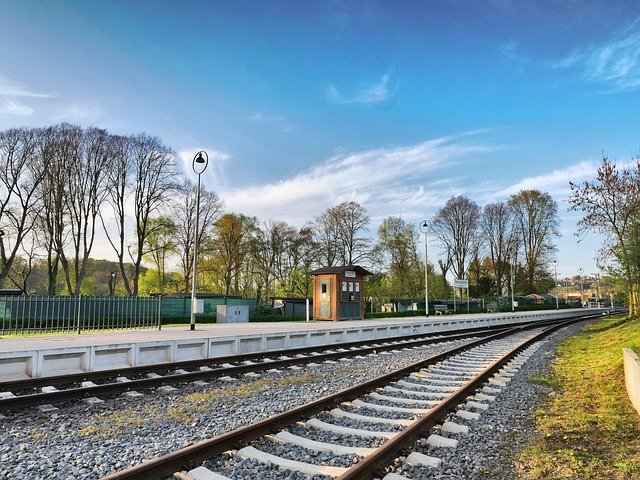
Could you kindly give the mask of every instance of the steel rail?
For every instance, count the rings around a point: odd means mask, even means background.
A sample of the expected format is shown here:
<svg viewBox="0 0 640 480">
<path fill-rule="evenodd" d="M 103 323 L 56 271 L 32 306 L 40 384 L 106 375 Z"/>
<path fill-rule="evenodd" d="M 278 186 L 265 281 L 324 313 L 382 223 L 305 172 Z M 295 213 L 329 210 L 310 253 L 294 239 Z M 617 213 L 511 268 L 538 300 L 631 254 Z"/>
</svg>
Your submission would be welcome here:
<svg viewBox="0 0 640 480">
<path fill-rule="evenodd" d="M 559 329 L 575 322 L 575 320 L 570 320 L 547 328 L 538 334 L 516 346 L 482 372 L 471 379 L 459 389 L 407 427 L 341 475 L 335 480 L 367 480 L 377 475 L 380 469 L 386 467 L 396 458 L 400 452 L 413 444 L 437 423 L 446 417 L 452 409 L 473 392 L 484 382 L 494 374 L 514 357 L 529 346 Z"/>
<path fill-rule="evenodd" d="M 143 390 L 168 385 L 182 384 L 202 380 L 208 380 L 225 376 L 240 375 L 247 373 L 308 363 L 312 361 L 323 361 L 373 353 L 379 351 L 383 351 L 437 343 L 475 336 L 490 334 L 485 332 L 452 335 L 447 337 L 434 338 L 411 341 L 401 344 L 375 345 L 358 349 L 339 352 L 323 353 L 307 356 L 290 358 L 283 360 L 273 360 L 266 362 L 229 366 L 185 373 L 174 373 L 154 378 L 131 379 L 125 382 L 112 382 L 90 386 L 70 388 L 51 392 L 20 395 L 0 399 L 0 411 L 4 411 L 48 403 L 56 403 L 84 398 L 88 396 L 110 395 L 138 389 Z M 40 385 L 51 385 L 48 381 Z"/>
<path fill-rule="evenodd" d="M 529 329 L 541 327 L 539 325 L 528 325 L 513 328 L 466 344 L 449 350 L 408 366 L 378 377 L 357 386 L 346 389 L 293 409 L 257 422 L 214 437 L 154 459 L 146 460 L 142 463 L 105 476 L 100 480 L 155 480 L 171 476 L 177 471 L 194 468 L 203 461 L 233 448 L 240 444 L 249 442 L 346 401 L 351 400 L 367 392 L 405 376 L 414 371 L 437 363 L 451 356 L 479 345 Z M 598 314 L 573 317 L 547 329 L 548 334 L 569 324 L 602 316 Z M 383 464 L 372 459 L 363 464 L 367 457 L 355 466 L 362 464 L 361 469 L 373 472 Z M 451 397 L 445 400 L 447 407 L 441 407 L 437 409 L 444 414 L 460 399 Z M 417 438 L 426 427 L 424 422 L 422 429 L 412 428 L 406 438 Z M 508 359 L 495 362 L 495 370 L 499 369 Z M 348 478 L 358 479 L 366 477 L 356 475 L 369 475 L 369 473 L 360 473 Z M 389 457 L 391 449 L 382 452 L 381 457 Z M 483 379 L 492 374 L 487 372 L 477 376 Z M 527 346 L 519 346 L 512 356 Z M 399 445 L 395 442 L 396 448 L 403 449 L 405 444 Z M 469 384 L 467 388 L 474 390 Z"/>
<path fill-rule="evenodd" d="M 555 318 L 511 325 L 501 325 L 464 329 L 446 332 L 435 332 L 382 339 L 372 339 L 328 345 L 321 345 L 310 347 L 298 347 L 291 349 L 286 349 L 198 359 L 105 370 L 5 381 L 0 381 L 0 391 L 16 391 L 34 389 L 46 386 L 67 385 L 84 381 L 101 380 L 123 376 L 131 376 L 154 372 L 167 372 L 179 369 L 194 368 L 233 362 L 237 363 L 249 360 L 258 360 L 275 356 L 284 356 L 308 354 L 325 350 L 348 349 L 355 347 L 361 349 L 348 352 L 342 352 L 342 356 L 353 356 L 377 350 L 382 351 L 436 343 L 463 338 L 473 335 L 482 335 L 500 331 L 514 326 L 541 325 L 558 322 Z M 383 346 L 378 342 L 389 343 Z M 170 373 L 167 378 L 175 376 Z M 366 348 L 373 344 L 377 346 Z"/>
<path fill-rule="evenodd" d="M 437 363 L 451 356 L 482 344 L 534 327 L 530 326 L 526 327 L 520 326 L 477 340 L 472 341 L 397 370 L 375 378 L 354 387 L 348 388 L 304 405 L 263 420 L 197 443 L 193 445 L 157 458 L 149 460 L 124 470 L 102 477 L 102 480 L 151 480 L 167 477 L 187 466 L 193 467 L 215 455 L 231 449 L 239 444 L 249 442 L 344 402 L 358 397 L 367 392 L 405 376 L 415 371 Z"/>
<path fill-rule="evenodd" d="M 298 347 L 290 349 L 273 350 L 265 352 L 258 352 L 201 359 L 188 360 L 114 369 L 24 379 L 7 381 L 0 381 L 0 391 L 24 390 L 42 386 L 59 385 L 120 376 L 145 374 L 150 372 L 167 371 L 178 369 L 194 368 L 218 364 L 262 359 L 274 356 L 306 354 L 326 350 L 334 350 L 340 348 L 360 347 L 380 342 L 410 342 L 414 345 L 437 343 L 451 339 L 463 338 L 475 334 L 489 333 L 508 328 L 508 326 L 495 326 L 464 329 L 451 332 L 435 332 L 380 339 L 373 339 L 327 345 L 319 345 L 311 347 Z M 379 346 L 374 348 L 380 350 L 398 348 L 398 344 L 393 346 Z M 440 338 L 433 338 L 436 334 Z"/>
</svg>

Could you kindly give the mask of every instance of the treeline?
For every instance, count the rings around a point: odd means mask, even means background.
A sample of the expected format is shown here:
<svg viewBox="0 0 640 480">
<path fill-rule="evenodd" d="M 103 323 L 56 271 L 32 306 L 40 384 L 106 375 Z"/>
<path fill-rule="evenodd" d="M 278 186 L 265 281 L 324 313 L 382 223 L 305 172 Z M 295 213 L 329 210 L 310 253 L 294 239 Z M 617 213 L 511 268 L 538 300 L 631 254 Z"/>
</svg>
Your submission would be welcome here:
<svg viewBox="0 0 640 480">
<path fill-rule="evenodd" d="M 196 185 L 180 175 L 174 152 L 158 138 L 142 133 L 128 136 L 113 135 L 103 129 L 61 124 L 46 128 L 18 128 L 0 131 L 0 284 L 32 293 L 62 294 L 115 294 L 131 295 L 190 291 L 193 268 L 193 245 L 197 235 L 200 248 L 198 260 L 198 291 L 251 296 L 266 300 L 271 296 L 308 296 L 312 293 L 310 271 L 321 266 L 361 264 L 376 273 L 367 283 L 368 294 L 382 303 L 390 298 L 419 298 L 424 294 L 425 263 L 422 240 L 418 227 L 399 216 L 385 218 L 374 236 L 370 230 L 371 218 L 358 202 L 344 202 L 331 207 L 298 228 L 283 221 L 266 220 L 226 211 L 219 196 L 205 188 L 201 192 L 199 229 L 196 233 Z M 428 221 L 430 242 L 439 242 L 445 257 L 428 261 L 429 295 L 437 299 L 451 295 L 446 275 L 470 279 L 472 295 L 500 296 L 510 291 L 513 276 L 516 291 L 524 294 L 550 289 L 549 267 L 555 248 L 552 241 L 558 234 L 557 205 L 547 193 L 528 189 L 511 196 L 506 203 L 497 202 L 480 207 L 467 197 L 454 197 Z M 118 262 L 112 263 L 90 260 L 96 236 L 103 229 Z"/>
</svg>

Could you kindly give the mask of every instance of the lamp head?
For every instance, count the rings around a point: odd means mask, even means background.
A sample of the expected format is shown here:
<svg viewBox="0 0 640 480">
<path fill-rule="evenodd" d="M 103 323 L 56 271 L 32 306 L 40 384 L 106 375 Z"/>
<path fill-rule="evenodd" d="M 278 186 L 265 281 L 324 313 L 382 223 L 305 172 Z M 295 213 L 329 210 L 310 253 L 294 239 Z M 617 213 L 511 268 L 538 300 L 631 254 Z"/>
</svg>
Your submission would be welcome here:
<svg viewBox="0 0 640 480">
<path fill-rule="evenodd" d="M 205 171 L 208 165 L 208 155 L 206 151 L 202 150 L 197 153 L 194 157 L 192 163 L 192 167 L 195 173 L 199 175 Z"/>
</svg>

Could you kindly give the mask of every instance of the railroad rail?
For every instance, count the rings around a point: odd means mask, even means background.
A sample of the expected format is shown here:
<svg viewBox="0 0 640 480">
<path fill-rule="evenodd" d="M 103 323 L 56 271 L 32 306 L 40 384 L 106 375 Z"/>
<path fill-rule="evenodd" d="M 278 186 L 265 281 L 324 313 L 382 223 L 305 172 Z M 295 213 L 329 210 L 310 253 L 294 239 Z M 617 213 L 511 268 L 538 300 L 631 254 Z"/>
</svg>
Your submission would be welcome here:
<svg viewBox="0 0 640 480">
<path fill-rule="evenodd" d="M 385 341 L 363 341 L 342 343 L 330 346 L 302 347 L 293 349 L 251 353 L 247 354 L 107 370 L 0 382 L 0 412 L 38 405 L 53 409 L 53 405 L 61 402 L 84 399 L 88 402 L 101 403 L 99 396 L 109 396 L 126 392 L 136 395 L 138 390 L 157 388 L 213 379 L 305 364 L 311 362 L 320 362 L 365 355 L 377 352 L 416 347 L 505 331 L 509 327 L 503 326 L 475 328 L 435 334 L 420 334 L 396 338 Z M 557 320 L 531 322 L 520 326 L 554 324 Z"/>
<path fill-rule="evenodd" d="M 470 337 L 488 335 L 496 331 L 504 331 L 505 327 L 485 328 L 479 329 L 469 329 L 463 333 L 427 334 L 390 340 L 385 342 L 353 342 L 312 348 L 308 347 L 259 353 L 196 360 L 111 370 L 0 382 L 0 411 L 4 411 L 38 405 L 44 405 L 79 399 L 96 399 L 98 395 L 103 396 L 206 380 L 304 364 L 311 362 L 322 362 L 402 348 L 410 348 L 451 341 Z"/>
<path fill-rule="evenodd" d="M 585 315 L 547 327 L 536 326 L 521 326 L 473 340 L 442 353 L 299 407 L 247 426 L 237 429 L 119 472 L 108 475 L 103 480 L 159 479 L 172 477 L 190 480 L 227 479 L 207 468 L 213 457 L 237 448 L 236 457 L 277 465 L 281 468 L 321 475 L 340 480 L 365 479 L 386 474 L 385 480 L 405 478 L 392 472 L 389 466 L 406 450 L 412 448 L 416 441 L 474 394 L 474 399 L 466 403 L 467 409 L 488 408 L 486 402 L 493 400 L 492 393 L 505 386 L 521 361 L 508 365 L 516 356 L 551 332 L 577 321 L 594 318 L 598 315 Z M 348 451 L 359 457 L 353 466 L 324 466 L 283 458 L 262 451 L 254 446 L 262 441 L 290 442 L 308 449 L 324 449 L 338 456 Z M 351 441 L 344 445 L 306 440 L 290 432 L 298 422 L 305 422 L 306 427 L 318 429 L 333 429 L 337 436 L 346 435 L 356 439 L 363 436 L 383 439 L 377 447 L 353 448 Z M 317 417 L 350 417 L 360 428 L 336 428 Z M 401 455 L 410 461 L 427 465 L 438 460 L 415 452 L 415 455 Z M 443 432 L 449 429 L 458 430 L 463 427 L 447 421 L 439 428 Z M 430 435 L 428 441 L 446 445 L 451 439 Z M 498 372 L 498 376 L 492 380 L 494 387 L 482 387 L 484 392 L 478 392 L 479 387 Z M 459 411 L 453 415 L 472 417 L 478 413 L 469 411 Z M 396 412 L 400 418 L 388 418 Z"/>
</svg>

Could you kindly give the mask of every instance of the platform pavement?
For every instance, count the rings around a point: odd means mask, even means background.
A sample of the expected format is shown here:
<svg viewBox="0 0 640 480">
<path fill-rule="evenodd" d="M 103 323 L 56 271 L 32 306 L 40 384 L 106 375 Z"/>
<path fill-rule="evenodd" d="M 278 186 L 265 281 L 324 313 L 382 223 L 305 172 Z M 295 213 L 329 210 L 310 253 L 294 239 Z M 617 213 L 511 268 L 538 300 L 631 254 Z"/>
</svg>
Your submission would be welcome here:
<svg viewBox="0 0 640 480">
<path fill-rule="evenodd" d="M 412 324 L 441 318 L 435 317 L 415 316 L 417 317 L 396 317 L 380 319 L 340 321 L 312 321 L 229 323 L 224 324 L 208 323 L 196 324 L 196 329 L 192 331 L 189 325 L 169 326 L 163 326 L 161 330 L 154 328 L 112 330 L 95 332 L 88 331 L 79 333 L 53 334 L 14 336 L 0 336 L 0 353 L 33 350 L 55 349 L 82 346 L 94 346 L 118 343 L 129 343 L 152 342 L 171 340 L 203 339 L 205 338 L 306 331 L 313 330 L 332 330 L 392 325 Z"/>
<path fill-rule="evenodd" d="M 345 321 L 278 322 L 217 324 L 197 324 L 193 331 L 186 325 L 140 330 L 116 330 L 76 334 L 12 337 L 0 338 L 0 381 L 5 381 L 176 362 L 309 347 L 325 347 L 347 342 L 367 341 L 382 342 L 417 334 L 430 334 L 474 328 L 481 328 L 553 318 L 562 319 L 575 314 L 575 309 L 528 312 L 471 314 L 423 317 L 423 316 Z"/>
</svg>

